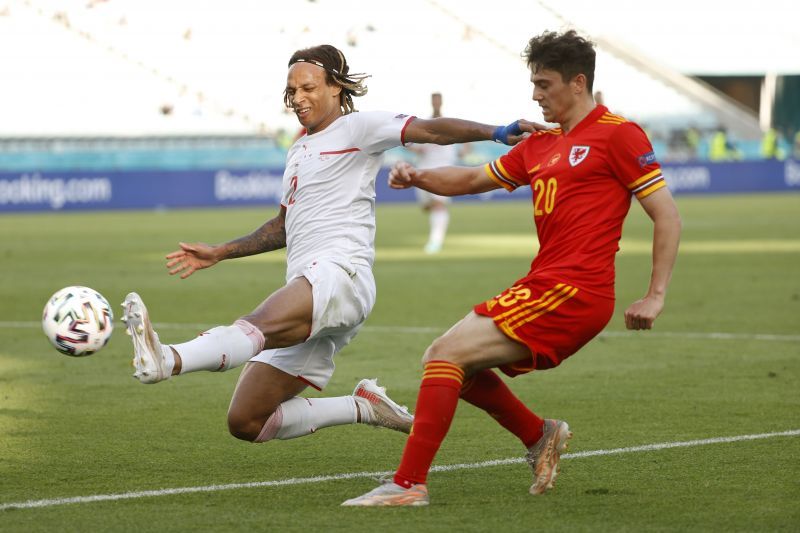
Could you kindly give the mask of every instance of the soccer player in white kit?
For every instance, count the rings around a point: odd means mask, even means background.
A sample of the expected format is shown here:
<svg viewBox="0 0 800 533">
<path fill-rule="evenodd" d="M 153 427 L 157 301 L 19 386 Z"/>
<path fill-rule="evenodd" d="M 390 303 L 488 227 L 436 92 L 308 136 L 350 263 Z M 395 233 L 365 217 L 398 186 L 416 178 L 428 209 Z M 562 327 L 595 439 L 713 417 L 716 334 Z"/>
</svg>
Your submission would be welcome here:
<svg viewBox="0 0 800 533">
<path fill-rule="evenodd" d="M 375 179 L 381 165 L 383 152 L 407 142 L 448 144 L 488 139 L 516 143 L 535 126 L 522 120 L 500 128 L 456 119 L 423 120 L 391 112 L 354 112 L 353 98 L 367 93 L 364 74 L 351 74 L 344 55 L 333 46 L 324 45 L 296 51 L 290 59 L 284 99 L 307 132 L 289 149 L 283 181 L 283 195 L 279 213 L 252 233 L 224 244 L 180 243 L 180 250 L 167 255 L 167 268 L 184 278 L 224 260 L 287 248 L 286 284 L 267 297 L 256 309 L 227 326 L 218 326 L 185 343 L 161 345 L 140 295 L 131 292 L 123 303 L 124 317 L 134 345 L 134 376 L 144 383 L 153 383 L 198 370 L 223 371 L 248 363 L 242 371 L 228 411 L 228 428 L 236 438 L 254 442 L 295 438 L 332 425 L 363 423 L 409 433 L 413 419 L 406 409 L 393 402 L 375 380 L 365 379 L 358 383 L 352 396 L 329 398 L 303 398 L 298 396 L 308 385 L 321 391 L 331 378 L 334 368 L 333 356 L 352 340 L 375 304 L 376 292 L 373 274 L 375 221 Z"/>
<path fill-rule="evenodd" d="M 427 254 L 435 254 L 442 250 L 449 222 L 448 204 L 452 201 L 449 197 L 437 195 L 419 188 L 415 188 L 416 199 L 429 216 L 429 236 L 424 249 Z M 407 147 L 417 155 L 416 168 L 425 169 L 456 165 L 459 158 L 458 147 L 454 145 L 422 144 Z M 442 96 L 440 92 L 431 93 L 432 118 L 441 117 Z"/>
</svg>

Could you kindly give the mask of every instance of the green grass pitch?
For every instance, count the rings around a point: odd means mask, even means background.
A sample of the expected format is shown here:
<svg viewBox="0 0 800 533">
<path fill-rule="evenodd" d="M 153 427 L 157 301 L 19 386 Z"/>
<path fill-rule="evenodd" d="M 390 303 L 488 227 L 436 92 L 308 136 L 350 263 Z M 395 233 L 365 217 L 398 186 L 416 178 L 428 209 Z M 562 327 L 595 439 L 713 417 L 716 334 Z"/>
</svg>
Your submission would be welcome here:
<svg viewBox="0 0 800 533">
<path fill-rule="evenodd" d="M 230 323 L 283 283 L 282 253 L 226 262 L 183 281 L 167 276 L 163 258 L 181 240 L 223 241 L 244 234 L 274 215 L 275 208 L 147 212 L 2 215 L 0 224 L 0 531 L 738 531 L 797 531 L 800 522 L 800 435 L 796 434 L 581 457 L 580 452 L 800 430 L 800 194 L 678 198 L 685 234 L 665 309 L 652 332 L 625 333 L 621 310 L 644 293 L 649 277 L 651 224 L 634 204 L 617 261 L 617 311 L 606 332 L 557 369 L 509 379 L 512 389 L 540 415 L 566 419 L 576 433 L 555 490 L 542 497 L 528 496 L 529 468 L 520 462 L 478 467 L 484 461 L 521 458 L 522 446 L 484 413 L 462 403 L 435 465 L 466 465 L 430 474 L 431 507 L 414 509 L 343 509 L 338 504 L 375 486 L 373 479 L 345 474 L 390 471 L 396 466 L 405 440 L 402 434 L 360 426 L 335 427 L 304 438 L 258 445 L 238 441 L 226 433 L 225 413 L 239 370 L 222 374 L 196 373 L 153 386 L 143 386 L 130 377 L 130 343 L 119 322 L 109 345 L 94 356 L 73 360 L 51 349 L 38 326 L 43 305 L 53 291 L 76 283 L 96 288 L 117 306 L 131 289 L 141 293 L 165 342 L 180 342 L 213 325 Z M 421 372 L 419 359 L 428 343 L 480 301 L 497 293 L 526 272 L 535 248 L 529 203 L 458 203 L 453 206 L 450 234 L 443 254 L 429 258 L 421 252 L 427 229 L 426 217 L 413 205 L 378 205 L 378 302 L 361 335 L 337 357 L 337 369 L 325 395 L 347 395 L 361 377 L 377 377 L 395 399 L 413 408 Z M 253 482 L 276 483 L 167 494 L 162 489 L 209 487 Z M 126 494 L 129 498 L 58 504 L 59 499 Z M 10 505 L 38 501 L 40 507 Z"/>
</svg>

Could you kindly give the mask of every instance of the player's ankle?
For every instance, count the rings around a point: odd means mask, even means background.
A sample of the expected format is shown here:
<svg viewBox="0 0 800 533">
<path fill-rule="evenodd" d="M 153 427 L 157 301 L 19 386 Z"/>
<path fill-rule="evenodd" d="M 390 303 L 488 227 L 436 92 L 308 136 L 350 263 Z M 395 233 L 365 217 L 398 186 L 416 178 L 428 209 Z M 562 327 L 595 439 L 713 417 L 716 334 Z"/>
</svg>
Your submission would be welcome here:
<svg viewBox="0 0 800 533">
<path fill-rule="evenodd" d="M 354 401 L 356 409 L 356 416 L 357 414 L 356 423 L 369 424 L 372 420 L 371 412 L 368 404 L 368 400 L 354 395 Z"/>
<path fill-rule="evenodd" d="M 182 368 L 182 361 L 180 356 L 176 350 L 171 346 L 167 346 L 171 352 L 173 356 L 173 360 L 174 362 L 172 370 L 171 375 L 179 375 Z"/>
</svg>

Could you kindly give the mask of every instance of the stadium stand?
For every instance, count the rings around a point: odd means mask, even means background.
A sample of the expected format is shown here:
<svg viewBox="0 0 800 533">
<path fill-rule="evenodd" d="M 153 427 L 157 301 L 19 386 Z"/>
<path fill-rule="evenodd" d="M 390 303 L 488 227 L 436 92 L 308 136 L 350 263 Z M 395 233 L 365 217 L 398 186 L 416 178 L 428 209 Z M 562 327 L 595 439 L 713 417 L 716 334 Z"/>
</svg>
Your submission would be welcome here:
<svg viewBox="0 0 800 533">
<path fill-rule="evenodd" d="M 372 74 L 370 93 L 359 106 L 365 109 L 391 109 L 424 115 L 431 86 L 448 94 L 447 113 L 489 122 L 507 122 L 524 113 L 539 121 L 535 106 L 520 108 L 530 97 L 529 90 L 520 79 L 524 74 L 520 52 L 531 33 L 570 24 L 570 20 L 544 2 L 505 1 L 502 9 L 487 10 L 477 2 L 407 0 L 399 10 L 395 4 L 367 4 L 353 0 L 296 1 L 289 6 L 253 0 L 195 0 L 191 4 L 142 0 L 0 0 L 0 62 L 12 82 L 0 104 L 0 165 L 7 170 L 99 168 L 209 168 L 222 165 L 247 167 L 281 164 L 281 139 L 296 130 L 295 118 L 283 108 L 281 92 L 285 79 L 285 62 L 293 50 L 321 42 L 341 44 L 354 66 Z M 722 97 L 661 65 L 654 65 L 641 54 L 604 35 L 596 35 L 599 45 L 597 87 L 604 89 L 610 109 L 645 124 L 662 161 L 705 158 L 710 136 L 724 120 L 743 158 L 758 158 L 759 144 L 756 116 L 742 118 L 742 111 Z M 508 11 L 531 13 L 525 25 L 509 24 Z M 690 150 L 684 141 L 690 124 L 701 138 Z M 499 148 L 488 144 L 476 146 L 477 154 L 492 158 Z"/>
</svg>

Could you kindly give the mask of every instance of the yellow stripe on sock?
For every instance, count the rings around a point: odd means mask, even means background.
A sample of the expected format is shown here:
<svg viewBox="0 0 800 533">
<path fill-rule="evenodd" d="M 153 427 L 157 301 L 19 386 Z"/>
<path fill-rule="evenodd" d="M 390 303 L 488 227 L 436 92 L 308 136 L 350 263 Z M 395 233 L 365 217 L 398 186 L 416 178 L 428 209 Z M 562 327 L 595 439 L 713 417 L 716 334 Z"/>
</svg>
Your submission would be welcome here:
<svg viewBox="0 0 800 533">
<path fill-rule="evenodd" d="M 435 369 L 433 370 L 426 370 L 423 374 L 423 379 L 429 376 L 434 374 L 439 375 L 448 375 L 460 380 L 463 380 L 464 376 L 463 372 L 455 372 L 451 370 L 439 369 Z"/>
<path fill-rule="evenodd" d="M 426 374 L 423 376 L 423 380 L 434 378 L 439 378 L 450 379 L 460 384 L 463 383 L 463 378 L 460 376 L 455 376 L 451 374 Z"/>
</svg>

